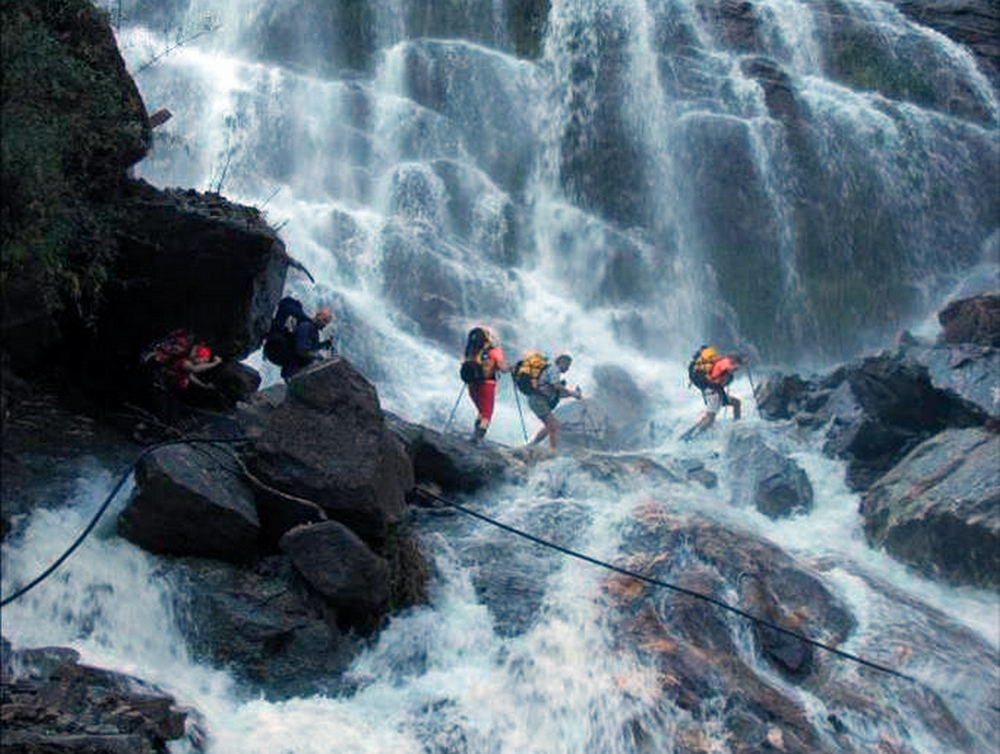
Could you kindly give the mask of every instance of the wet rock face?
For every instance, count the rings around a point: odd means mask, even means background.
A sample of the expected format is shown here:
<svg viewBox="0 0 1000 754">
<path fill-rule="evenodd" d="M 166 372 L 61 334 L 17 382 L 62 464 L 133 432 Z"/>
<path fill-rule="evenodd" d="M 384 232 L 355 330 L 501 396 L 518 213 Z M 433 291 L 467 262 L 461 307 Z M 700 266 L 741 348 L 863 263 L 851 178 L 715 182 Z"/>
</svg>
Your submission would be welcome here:
<svg viewBox="0 0 1000 754">
<path fill-rule="evenodd" d="M 867 491 L 859 508 L 864 518 L 866 535 L 873 546 L 884 547 L 893 556 L 927 574 L 957 584 L 996 588 L 1000 584 L 1000 436 L 980 429 L 945 431 L 919 446 Z"/>
<path fill-rule="evenodd" d="M 286 402 L 271 412 L 266 429 L 254 442 L 252 464 L 256 474 L 269 486 L 314 502 L 332 519 L 345 524 L 369 544 L 379 549 L 385 542 L 391 528 L 402 520 L 406 494 L 414 485 L 413 468 L 401 442 L 386 426 L 374 387 L 344 359 L 334 359 L 299 373 L 289 384 Z M 262 517 L 288 506 L 284 499 L 271 499 L 266 493 L 261 495 Z M 271 531 L 270 536 L 279 538 L 283 531 Z"/>
<path fill-rule="evenodd" d="M 811 512 L 813 505 L 813 489 L 806 473 L 790 458 L 766 444 L 762 437 L 752 429 L 732 432 L 727 443 L 727 453 L 733 491 L 732 502 L 737 506 L 752 505 L 765 515 L 773 519 Z"/>
</svg>

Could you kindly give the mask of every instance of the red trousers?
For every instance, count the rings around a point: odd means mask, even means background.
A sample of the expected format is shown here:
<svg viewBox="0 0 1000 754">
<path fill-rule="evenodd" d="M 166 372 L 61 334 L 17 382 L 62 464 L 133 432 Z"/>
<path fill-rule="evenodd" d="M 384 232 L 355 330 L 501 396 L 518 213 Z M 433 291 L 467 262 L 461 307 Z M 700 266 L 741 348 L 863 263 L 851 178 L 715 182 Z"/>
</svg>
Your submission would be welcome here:
<svg viewBox="0 0 1000 754">
<path fill-rule="evenodd" d="M 468 389 L 470 397 L 477 409 L 480 419 L 484 420 L 488 423 L 492 418 L 494 409 L 497 386 L 496 380 L 488 380 L 481 383 L 470 384 Z"/>
</svg>

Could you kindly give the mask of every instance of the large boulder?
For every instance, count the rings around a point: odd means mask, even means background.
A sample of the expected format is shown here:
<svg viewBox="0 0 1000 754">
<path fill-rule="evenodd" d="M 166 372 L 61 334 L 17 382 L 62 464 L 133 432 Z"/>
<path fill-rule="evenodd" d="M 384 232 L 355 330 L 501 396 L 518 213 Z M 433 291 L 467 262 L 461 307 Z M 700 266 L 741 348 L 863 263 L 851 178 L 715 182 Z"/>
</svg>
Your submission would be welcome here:
<svg viewBox="0 0 1000 754">
<path fill-rule="evenodd" d="M 389 567 L 386 560 L 373 552 L 361 539 L 348 528 L 336 521 L 298 526 L 285 533 L 279 542 L 280 549 L 289 556 L 296 569 L 303 577 L 336 611 L 338 625 L 346 629 L 350 627 L 374 629 L 390 604 Z"/>
<path fill-rule="evenodd" d="M 250 354 L 263 340 L 283 289 L 289 260 L 282 241 L 257 208 L 231 203 L 219 195 L 179 189 L 161 190 L 140 181 L 133 181 L 122 199 L 119 219 L 120 247 L 99 325 L 102 354 L 117 353 L 134 355 L 151 341 L 178 327 L 186 327 L 202 336 L 223 358 L 242 358 Z"/>
<path fill-rule="evenodd" d="M 276 699 L 330 692 L 338 674 L 345 670 L 357 649 L 355 642 L 337 628 L 335 618 L 297 573 L 287 556 L 276 555 L 263 558 L 252 566 L 237 566 L 219 561 L 195 558 L 175 559 L 164 564 L 164 569 L 176 585 L 178 626 L 194 659 L 226 670 L 237 679 L 246 698 L 264 697 Z"/>
<path fill-rule="evenodd" d="M 979 429 L 945 431 L 922 443 L 866 492 L 860 507 L 868 540 L 924 574 L 952 583 L 993 588 L 1000 586 L 1000 435 Z"/>
<path fill-rule="evenodd" d="M 252 443 L 251 465 L 256 475 L 270 488 L 316 503 L 330 519 L 340 521 L 377 550 L 385 545 L 390 529 L 402 522 L 406 495 L 414 485 L 414 470 L 401 442 L 387 427 L 374 386 L 345 359 L 331 359 L 297 374 L 288 384 L 286 400 L 270 412 L 265 430 Z M 278 523 L 277 528 L 263 522 L 275 542 L 287 529 L 281 515 L 287 504 L 286 498 L 268 495 L 265 489 L 258 497 L 262 517 Z"/>
<path fill-rule="evenodd" d="M 255 554 L 260 527 L 252 489 L 239 477 L 225 472 L 235 464 L 232 457 L 220 448 L 177 444 L 158 448 L 140 458 L 136 466 L 136 488 L 127 506 L 119 516 L 118 528 L 121 535 L 153 553 L 197 556 L 236 561 L 251 559 Z"/>
</svg>

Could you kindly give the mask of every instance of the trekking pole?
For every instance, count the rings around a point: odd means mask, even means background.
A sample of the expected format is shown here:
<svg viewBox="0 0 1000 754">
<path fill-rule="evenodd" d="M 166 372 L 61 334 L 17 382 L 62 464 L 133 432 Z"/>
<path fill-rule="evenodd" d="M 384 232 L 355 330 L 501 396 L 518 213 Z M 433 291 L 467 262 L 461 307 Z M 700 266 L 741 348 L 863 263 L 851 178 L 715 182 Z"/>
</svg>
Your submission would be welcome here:
<svg viewBox="0 0 1000 754">
<path fill-rule="evenodd" d="M 464 386 L 461 386 L 459 392 L 459 393 L 453 408 L 449 417 L 442 431 L 443 433 L 447 432 L 454 417 L 456 411 L 461 400 L 462 396 L 465 390 Z"/>
<path fill-rule="evenodd" d="M 514 391 L 515 399 L 521 423 L 523 436 L 526 444 L 528 442 L 528 438 L 522 411 L 520 404 L 517 385 L 513 373 L 511 373 L 511 378 Z"/>
</svg>

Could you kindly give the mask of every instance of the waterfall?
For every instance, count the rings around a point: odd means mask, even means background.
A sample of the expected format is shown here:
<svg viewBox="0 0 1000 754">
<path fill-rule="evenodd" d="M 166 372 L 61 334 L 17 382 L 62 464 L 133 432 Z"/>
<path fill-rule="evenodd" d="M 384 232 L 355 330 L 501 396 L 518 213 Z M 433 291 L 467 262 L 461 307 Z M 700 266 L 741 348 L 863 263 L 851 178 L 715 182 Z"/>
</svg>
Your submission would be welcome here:
<svg viewBox="0 0 1000 754">
<path fill-rule="evenodd" d="M 237 202 L 259 206 L 316 283 L 292 271 L 286 287 L 310 307 L 332 303 L 338 314 L 337 348 L 376 384 L 384 408 L 427 426 L 443 427 L 460 391 L 456 360 L 469 326 L 489 322 L 511 356 L 532 348 L 575 355 L 571 381 L 593 389 L 593 368 L 622 365 L 651 398 L 649 421 L 660 429 L 649 454 L 683 455 L 675 436 L 702 410 L 700 397 L 686 386 L 684 362 L 704 341 L 746 349 L 761 363 L 793 369 L 852 357 L 898 329 L 922 326 L 948 294 L 973 282 L 995 289 L 998 265 L 1000 112 L 995 91 L 968 51 L 930 28 L 909 21 L 891 2 L 759 0 L 750 19 L 736 6 L 694 0 L 368 0 L 366 3 L 228 1 L 123 2 L 119 46 L 150 111 L 167 107 L 174 117 L 156 131 L 151 153 L 135 174 L 157 186 L 217 191 Z M 49 584 L 4 610 L 4 631 L 17 645 L 65 644 L 79 648 L 85 661 L 134 672 L 199 710 L 209 732 L 209 754 L 294 752 L 622 752 L 654 751 L 690 717 L 682 708 L 654 711 L 655 671 L 617 649 L 605 617 L 600 592 L 607 575 L 591 565 L 532 550 L 504 533 L 457 515 L 421 520 L 421 537 L 437 571 L 429 604 L 396 617 L 350 671 L 358 690 L 350 696 L 246 700 L 224 671 L 199 666 L 172 625 L 174 586 L 154 559 L 106 531 L 90 539 Z M 894 618 L 862 574 L 877 574 L 916 602 L 943 611 L 995 650 L 1000 644 L 997 594 L 920 578 L 864 543 L 856 497 L 843 484 L 843 467 L 806 442 L 794 450 L 817 492 L 813 514 L 776 524 L 752 511 L 730 509 L 723 477 L 720 491 L 682 489 L 671 505 L 734 523 L 809 561 L 828 559 L 830 583 L 861 623 L 859 630 Z M 615 560 L 634 507 L 658 492 L 638 486 L 624 493 L 580 473 L 567 457 L 539 466 L 524 486 L 492 489 L 470 503 L 510 525 L 544 533 L 600 560 Z M 81 465 L 79 490 L 57 511 L 35 512 L 17 543 L 4 544 L 3 593 L 26 581 L 69 543 L 114 483 L 107 470 Z M 510 386 L 503 385 L 490 439 L 521 444 L 523 425 Z M 486 604 L 481 591 L 495 572 L 499 553 L 515 578 L 535 586 Z M 652 749 L 641 749 L 625 732 L 635 719 L 657 732 Z M 991 693 L 989 681 L 971 674 L 968 712 Z M 705 750 L 726 750 L 726 733 L 704 722 Z M 970 659 L 943 648 L 928 666 L 940 671 Z M 913 731 L 915 751 L 946 752 L 936 737 Z M 272 383 L 279 378 L 257 353 L 248 360 Z M 746 386 L 747 422 L 764 430 Z M 455 417 L 464 432 L 474 415 L 466 400 Z M 823 707 L 804 692 L 803 706 L 822 723 Z M 871 736 L 897 733 L 871 721 Z"/>
</svg>

